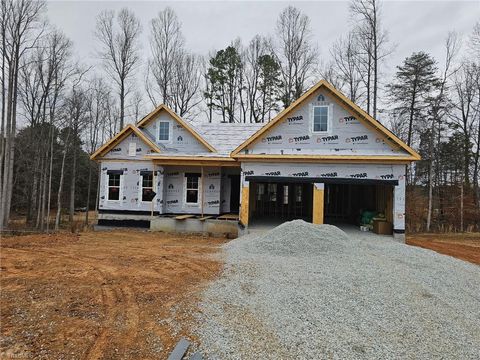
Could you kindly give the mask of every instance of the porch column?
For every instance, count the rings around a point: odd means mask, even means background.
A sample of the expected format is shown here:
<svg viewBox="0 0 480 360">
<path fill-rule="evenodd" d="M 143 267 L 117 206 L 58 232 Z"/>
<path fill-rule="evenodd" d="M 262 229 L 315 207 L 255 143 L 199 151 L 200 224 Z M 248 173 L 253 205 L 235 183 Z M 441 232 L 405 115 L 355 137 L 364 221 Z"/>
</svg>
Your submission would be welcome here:
<svg viewBox="0 0 480 360">
<path fill-rule="evenodd" d="M 315 224 L 323 224 L 324 222 L 324 183 L 314 183 L 313 186 L 313 217 L 312 222 Z"/>
<path fill-rule="evenodd" d="M 245 182 L 242 187 L 241 192 L 240 214 L 239 219 L 244 226 L 248 226 L 249 218 L 249 183 Z"/>
</svg>

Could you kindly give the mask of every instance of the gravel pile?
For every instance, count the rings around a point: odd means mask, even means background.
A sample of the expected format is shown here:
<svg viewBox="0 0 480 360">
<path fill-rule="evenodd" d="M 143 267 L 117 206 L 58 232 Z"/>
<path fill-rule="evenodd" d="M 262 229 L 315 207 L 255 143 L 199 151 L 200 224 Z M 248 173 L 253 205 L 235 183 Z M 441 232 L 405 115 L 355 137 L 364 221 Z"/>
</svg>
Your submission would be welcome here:
<svg viewBox="0 0 480 360">
<path fill-rule="evenodd" d="M 430 251 L 397 243 L 390 238 L 356 232 L 347 234 L 331 226 L 317 225 L 293 221 L 262 235 L 250 235 L 234 240 L 225 246 L 226 266 L 223 275 L 205 291 L 198 335 L 201 343 L 201 351 L 210 359 L 392 359 L 478 359 L 480 355 L 480 267 Z"/>
<path fill-rule="evenodd" d="M 342 251 L 348 244 L 349 238 L 347 234 L 336 226 L 328 225 L 319 226 L 299 220 L 284 223 L 260 236 L 247 238 L 242 241 L 231 242 L 230 248 L 234 248 L 239 246 L 249 253 L 258 254 L 299 257 L 304 256 L 316 256 L 330 252 Z"/>
</svg>

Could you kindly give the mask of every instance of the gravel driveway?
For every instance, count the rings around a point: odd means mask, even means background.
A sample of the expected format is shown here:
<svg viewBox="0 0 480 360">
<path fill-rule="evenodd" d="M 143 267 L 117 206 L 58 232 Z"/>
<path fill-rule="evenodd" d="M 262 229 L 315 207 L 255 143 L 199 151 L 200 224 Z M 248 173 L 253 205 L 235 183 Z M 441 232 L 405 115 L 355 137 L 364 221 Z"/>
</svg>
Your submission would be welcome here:
<svg viewBox="0 0 480 360">
<path fill-rule="evenodd" d="M 297 220 L 282 225 L 264 234 L 248 235 L 226 244 L 226 265 L 224 274 L 205 291 L 199 333 L 203 353 L 214 359 L 480 359 L 480 267 L 435 252 L 398 243 L 389 238 L 346 234 L 338 228 L 327 225 L 314 225 Z"/>
</svg>

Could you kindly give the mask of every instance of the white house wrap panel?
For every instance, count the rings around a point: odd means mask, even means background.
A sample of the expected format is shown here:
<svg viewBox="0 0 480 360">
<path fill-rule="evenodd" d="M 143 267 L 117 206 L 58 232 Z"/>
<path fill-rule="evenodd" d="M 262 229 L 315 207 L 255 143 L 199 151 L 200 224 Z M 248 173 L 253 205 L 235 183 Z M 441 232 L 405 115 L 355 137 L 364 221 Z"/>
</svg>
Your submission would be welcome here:
<svg viewBox="0 0 480 360">
<path fill-rule="evenodd" d="M 197 167 L 167 167 L 164 173 L 164 213 L 189 213 L 200 214 L 202 211 L 202 201 L 203 203 L 203 214 L 220 214 L 220 207 L 221 169 L 218 167 L 205 167 L 203 170 L 203 180 L 201 175 L 199 179 L 199 198 L 197 204 L 190 204 L 186 202 L 185 185 L 185 173 L 194 173 L 201 174 L 201 168 Z"/>
<path fill-rule="evenodd" d="M 325 90 L 318 90 L 304 102 L 268 131 L 247 147 L 248 154 L 295 154 L 344 155 L 408 155 L 404 150 L 400 151 L 385 142 L 385 135 L 368 128 L 336 102 Z M 328 130 L 324 132 L 314 132 L 312 124 L 314 106 L 328 106 Z"/>
<path fill-rule="evenodd" d="M 121 159 L 128 160 L 137 159 L 142 160 L 145 155 L 153 153 L 153 152 L 149 145 L 148 145 L 134 133 L 132 133 L 124 139 L 113 147 L 108 153 L 104 155 L 104 159 Z"/>
<path fill-rule="evenodd" d="M 183 152 L 187 153 L 204 152 L 209 151 L 206 147 L 191 134 L 183 125 L 179 123 L 165 111 L 162 111 L 158 116 L 147 124 L 142 130 L 146 135 L 162 149 L 166 152 Z M 163 141 L 159 140 L 159 127 L 160 122 L 168 122 L 169 126 L 169 139 Z"/>
<path fill-rule="evenodd" d="M 150 162 L 135 162 L 127 161 L 123 162 L 113 161 L 101 161 L 100 189 L 99 194 L 99 210 L 106 210 L 147 211 L 152 211 L 152 202 L 142 201 L 141 192 L 141 176 L 142 172 L 152 172 L 154 180 L 153 183 L 153 191 L 157 193 L 153 201 L 153 210 L 156 212 L 162 212 L 162 176 L 156 176 L 164 170 L 161 167 L 155 166 Z M 108 194 L 109 180 L 109 172 L 114 172 L 120 175 L 120 192 L 118 200 L 109 200 Z"/>
</svg>

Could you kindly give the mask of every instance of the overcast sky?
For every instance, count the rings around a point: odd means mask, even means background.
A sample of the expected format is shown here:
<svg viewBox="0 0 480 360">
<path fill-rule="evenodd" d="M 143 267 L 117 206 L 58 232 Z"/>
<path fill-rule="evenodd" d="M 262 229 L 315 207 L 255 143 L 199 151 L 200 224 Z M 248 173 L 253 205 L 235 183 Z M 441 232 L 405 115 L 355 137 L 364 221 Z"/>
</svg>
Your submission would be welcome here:
<svg viewBox="0 0 480 360">
<path fill-rule="evenodd" d="M 196 53 L 206 55 L 212 50 L 218 50 L 227 46 L 235 38 L 240 37 L 245 45 L 256 34 L 273 35 L 276 21 L 281 9 L 292 3 L 310 17 L 314 42 L 319 46 L 321 59 L 329 59 L 329 47 L 334 40 L 347 32 L 351 26 L 348 8 L 349 1 L 293 1 L 288 2 L 266 1 L 192 1 L 188 2 L 142 1 L 48 1 L 48 16 L 51 22 L 61 29 L 73 40 L 76 52 L 83 61 L 96 62 L 94 49 L 95 45 L 94 31 L 96 15 L 105 9 L 117 10 L 123 7 L 127 7 L 135 12 L 143 26 L 142 45 L 145 58 L 149 56 L 148 38 L 150 21 L 159 11 L 168 6 L 174 9 L 182 23 L 187 48 Z M 383 24 L 387 31 L 392 45 L 396 45 L 396 49 L 386 62 L 384 69 L 386 81 L 398 65 L 413 52 L 422 50 L 430 53 L 440 62 L 442 58 L 444 40 L 449 31 L 455 30 L 466 39 L 471 31 L 476 21 L 480 21 L 480 0 L 474 1 L 384 1 L 383 6 Z"/>
</svg>

